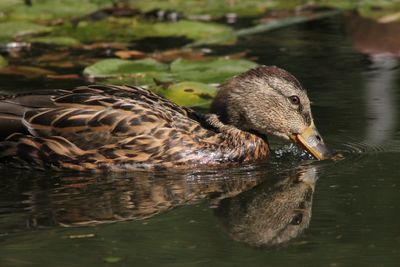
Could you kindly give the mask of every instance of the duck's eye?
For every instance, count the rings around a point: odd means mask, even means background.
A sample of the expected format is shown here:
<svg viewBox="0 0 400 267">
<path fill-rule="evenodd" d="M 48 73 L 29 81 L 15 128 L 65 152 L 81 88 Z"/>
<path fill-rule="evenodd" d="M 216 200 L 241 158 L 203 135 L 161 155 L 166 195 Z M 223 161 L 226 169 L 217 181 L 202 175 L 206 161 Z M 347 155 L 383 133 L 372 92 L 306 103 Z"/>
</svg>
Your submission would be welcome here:
<svg viewBox="0 0 400 267">
<path fill-rule="evenodd" d="M 290 96 L 289 99 L 291 103 L 295 105 L 299 105 L 300 104 L 300 100 L 298 96 L 294 95 L 292 96 Z"/>
<path fill-rule="evenodd" d="M 295 215 L 292 219 L 290 223 L 292 225 L 297 225 L 301 224 L 303 218 L 303 214 L 301 213 L 299 213 Z"/>
</svg>

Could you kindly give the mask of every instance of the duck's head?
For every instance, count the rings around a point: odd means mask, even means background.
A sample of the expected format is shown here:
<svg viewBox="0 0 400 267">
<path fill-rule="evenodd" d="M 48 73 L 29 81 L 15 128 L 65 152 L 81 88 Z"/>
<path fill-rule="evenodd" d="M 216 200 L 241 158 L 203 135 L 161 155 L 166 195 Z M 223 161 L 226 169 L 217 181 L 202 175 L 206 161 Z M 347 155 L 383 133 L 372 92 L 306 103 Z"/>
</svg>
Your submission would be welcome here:
<svg viewBox="0 0 400 267">
<path fill-rule="evenodd" d="M 219 116 L 221 121 L 227 124 L 233 125 L 238 128 L 245 131 L 253 132 L 262 136 L 270 134 L 281 137 L 285 139 L 290 139 L 302 146 L 316 158 L 321 159 L 327 158 L 329 154 L 322 138 L 314 124 L 310 106 L 310 101 L 305 90 L 294 76 L 284 70 L 274 66 L 260 66 L 235 77 L 223 84 L 212 105 L 211 111 Z"/>
</svg>

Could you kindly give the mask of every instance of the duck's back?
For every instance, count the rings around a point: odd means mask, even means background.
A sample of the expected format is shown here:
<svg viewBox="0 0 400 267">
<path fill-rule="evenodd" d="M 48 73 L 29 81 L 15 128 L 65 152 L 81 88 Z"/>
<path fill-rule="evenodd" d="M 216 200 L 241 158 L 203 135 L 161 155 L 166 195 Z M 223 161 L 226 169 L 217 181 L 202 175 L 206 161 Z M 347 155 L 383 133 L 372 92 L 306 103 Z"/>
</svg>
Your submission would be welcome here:
<svg viewBox="0 0 400 267">
<path fill-rule="evenodd" d="M 28 164 L 38 167 L 49 167 L 81 170 L 103 168 L 129 168 L 130 163 L 134 165 L 130 167 L 136 168 L 141 165 L 161 165 L 182 164 L 190 159 L 199 161 L 202 150 L 219 145 L 213 141 L 218 139 L 218 133 L 203 128 L 198 120 L 198 115 L 191 110 L 177 105 L 145 89 L 138 87 L 116 86 L 85 86 L 70 90 L 61 90 L 32 95 L 22 95 L 10 98 L 4 97 L 0 102 L 0 128 L 5 141 L 1 142 L 0 157 L 5 158 L 23 165 Z"/>
</svg>

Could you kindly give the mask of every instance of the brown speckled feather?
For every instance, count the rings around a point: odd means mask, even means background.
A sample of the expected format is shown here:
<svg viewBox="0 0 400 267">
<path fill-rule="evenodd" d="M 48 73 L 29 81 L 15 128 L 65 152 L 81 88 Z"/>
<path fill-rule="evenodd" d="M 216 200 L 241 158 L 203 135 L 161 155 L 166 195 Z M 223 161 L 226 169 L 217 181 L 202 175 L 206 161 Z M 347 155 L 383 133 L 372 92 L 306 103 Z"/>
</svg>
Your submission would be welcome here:
<svg viewBox="0 0 400 267">
<path fill-rule="evenodd" d="M 18 96 L 0 100 L 0 125 L 10 121 L 9 117 L 20 123 L 13 133 L 0 143 L 0 160 L 11 162 L 19 166 L 27 166 L 41 169 L 50 168 L 59 170 L 96 171 L 119 171 L 146 168 L 188 167 L 195 165 L 214 165 L 222 163 L 249 162 L 266 158 L 269 149 L 265 141 L 259 137 L 231 126 L 222 124 L 215 115 L 201 117 L 189 109 L 181 107 L 143 88 L 123 86 L 101 86 L 97 85 L 80 87 L 72 90 L 59 90 L 51 94 Z"/>
</svg>

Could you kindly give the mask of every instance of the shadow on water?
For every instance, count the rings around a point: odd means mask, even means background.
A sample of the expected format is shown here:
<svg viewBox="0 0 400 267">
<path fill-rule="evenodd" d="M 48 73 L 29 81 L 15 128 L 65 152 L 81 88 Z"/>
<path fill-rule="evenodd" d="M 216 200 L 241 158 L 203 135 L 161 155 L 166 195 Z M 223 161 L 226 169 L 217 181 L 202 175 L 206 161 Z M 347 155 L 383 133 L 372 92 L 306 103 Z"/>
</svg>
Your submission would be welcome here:
<svg viewBox="0 0 400 267">
<path fill-rule="evenodd" d="M 134 220 L 144 220 L 183 205 L 192 205 L 204 201 L 213 209 L 223 228 L 231 238 L 255 246 L 270 246 L 284 243 L 298 236 L 310 224 L 312 196 L 317 178 L 316 166 L 304 165 L 296 169 L 268 174 L 254 167 L 236 169 L 228 171 L 176 172 L 161 173 L 136 172 L 134 176 L 128 175 L 91 176 L 75 175 L 52 176 L 35 174 L 35 178 L 15 177 L 2 181 L 2 188 L 8 189 L 2 195 L 1 207 L 2 213 L 1 235 L 6 236 L 14 232 L 29 231 L 45 228 L 81 226 L 95 226 L 100 224 Z M 24 212 L 25 214 L 16 221 L 6 222 L 5 214 Z M 30 185 L 19 193 L 12 190 L 26 186 Z M 10 198 L 22 200 L 10 205 Z"/>
</svg>

